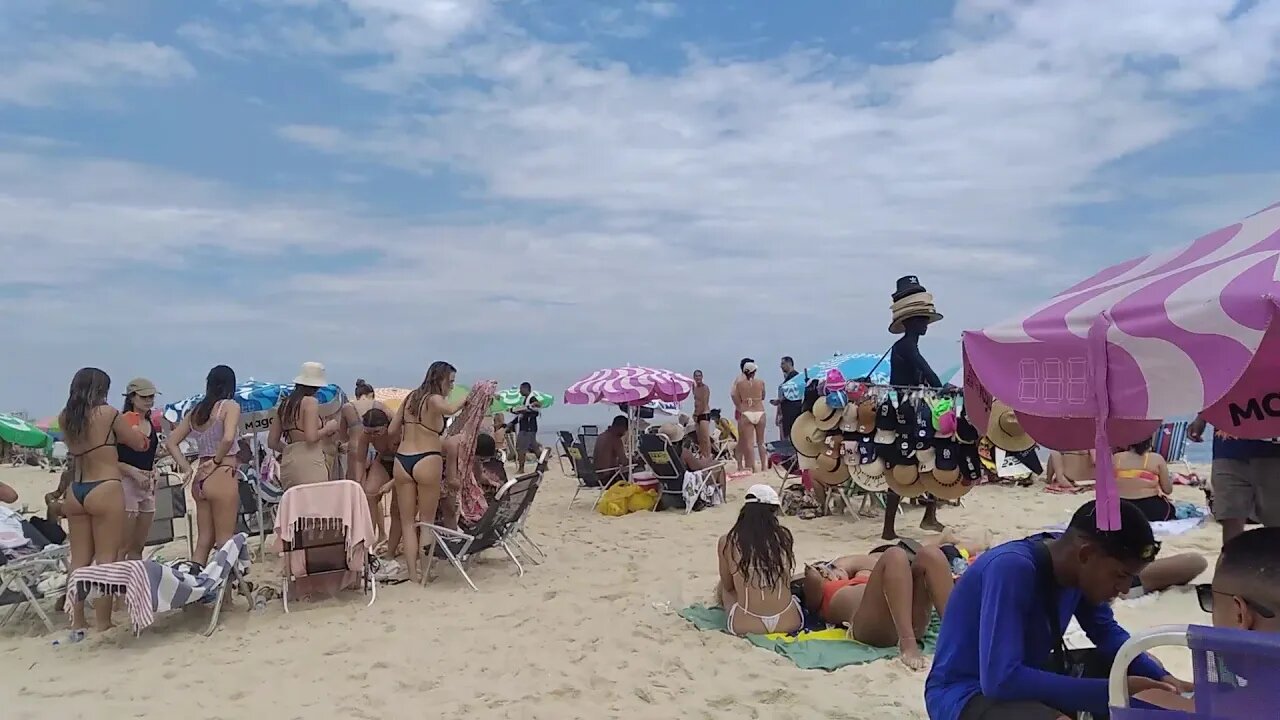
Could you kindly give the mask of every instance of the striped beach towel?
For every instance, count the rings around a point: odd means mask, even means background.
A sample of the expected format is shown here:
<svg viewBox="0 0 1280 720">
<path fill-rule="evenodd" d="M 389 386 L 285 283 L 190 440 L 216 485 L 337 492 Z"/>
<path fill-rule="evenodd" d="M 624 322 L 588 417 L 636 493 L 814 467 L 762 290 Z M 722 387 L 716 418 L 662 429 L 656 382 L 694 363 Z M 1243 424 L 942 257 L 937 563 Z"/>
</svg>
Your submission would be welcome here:
<svg viewBox="0 0 1280 720">
<path fill-rule="evenodd" d="M 101 596 L 124 596 L 134 632 L 139 633 L 153 623 L 156 615 L 198 602 L 215 599 L 220 589 L 233 575 L 244 576 L 248 571 L 250 559 L 246 533 L 238 533 L 214 554 L 209 564 L 197 575 L 177 567 L 148 560 L 130 560 L 80 568 L 72 573 L 68 583 L 67 607 L 70 614 L 72 604 L 78 600 Z"/>
</svg>

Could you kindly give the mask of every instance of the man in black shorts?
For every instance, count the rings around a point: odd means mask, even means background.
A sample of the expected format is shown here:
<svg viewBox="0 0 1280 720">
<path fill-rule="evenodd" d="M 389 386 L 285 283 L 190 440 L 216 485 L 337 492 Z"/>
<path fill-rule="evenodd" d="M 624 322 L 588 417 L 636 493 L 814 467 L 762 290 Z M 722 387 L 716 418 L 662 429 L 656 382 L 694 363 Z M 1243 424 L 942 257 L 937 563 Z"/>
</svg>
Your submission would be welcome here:
<svg viewBox="0 0 1280 720">
<path fill-rule="evenodd" d="M 516 446 L 518 469 L 518 474 L 523 474 L 525 470 L 527 454 L 531 452 L 535 455 L 541 451 L 536 438 L 541 405 L 537 398 L 533 396 L 530 382 L 522 382 L 519 391 L 524 400 L 522 405 L 511 411 L 517 416 L 515 423 L 517 432 L 516 439 Z"/>
</svg>

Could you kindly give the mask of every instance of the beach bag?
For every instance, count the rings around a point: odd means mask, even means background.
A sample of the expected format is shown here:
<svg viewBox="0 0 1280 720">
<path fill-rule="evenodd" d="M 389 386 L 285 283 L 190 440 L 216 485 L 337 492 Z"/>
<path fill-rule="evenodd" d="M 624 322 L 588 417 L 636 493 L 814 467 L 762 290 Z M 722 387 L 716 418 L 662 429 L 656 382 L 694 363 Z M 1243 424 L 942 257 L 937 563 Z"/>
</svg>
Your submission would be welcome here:
<svg viewBox="0 0 1280 720">
<path fill-rule="evenodd" d="M 635 492 L 629 495 L 626 501 L 628 512 L 639 512 L 651 510 L 657 505 L 659 492 L 652 490 L 645 490 L 637 487 Z"/>
</svg>

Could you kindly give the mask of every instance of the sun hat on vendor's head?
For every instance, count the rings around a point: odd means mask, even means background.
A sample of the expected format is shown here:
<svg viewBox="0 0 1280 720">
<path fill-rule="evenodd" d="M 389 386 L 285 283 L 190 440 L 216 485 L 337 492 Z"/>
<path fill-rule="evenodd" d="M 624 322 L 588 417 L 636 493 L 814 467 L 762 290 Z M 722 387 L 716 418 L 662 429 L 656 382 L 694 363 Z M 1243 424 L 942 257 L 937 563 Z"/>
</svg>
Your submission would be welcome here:
<svg viewBox="0 0 1280 720">
<path fill-rule="evenodd" d="M 937 312 L 932 294 L 923 287 L 916 276 L 905 276 L 898 279 L 895 291 L 892 295 L 890 333 L 902 335 L 905 331 L 905 321 L 910 318 L 919 317 L 927 318 L 930 324 L 944 318 Z"/>
</svg>

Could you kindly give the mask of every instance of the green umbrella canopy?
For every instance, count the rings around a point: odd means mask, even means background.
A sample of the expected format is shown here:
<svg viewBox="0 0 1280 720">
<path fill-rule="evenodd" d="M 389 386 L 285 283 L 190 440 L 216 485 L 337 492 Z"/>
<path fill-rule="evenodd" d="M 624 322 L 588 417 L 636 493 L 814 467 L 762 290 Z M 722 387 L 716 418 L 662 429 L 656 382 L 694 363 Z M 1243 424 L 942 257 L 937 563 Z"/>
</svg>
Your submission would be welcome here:
<svg viewBox="0 0 1280 720">
<path fill-rule="evenodd" d="M 523 405 L 525 399 L 521 396 L 518 388 L 510 388 L 499 392 L 495 395 L 490 412 L 504 412 Z M 538 400 L 542 408 L 547 408 L 554 404 L 554 397 L 547 393 L 533 391 L 532 396 Z"/>
<path fill-rule="evenodd" d="M 51 437 L 33 424 L 20 418 L 10 415 L 0 414 L 0 439 L 12 444 L 24 447 L 37 448 L 44 448 L 51 444 Z"/>
</svg>

